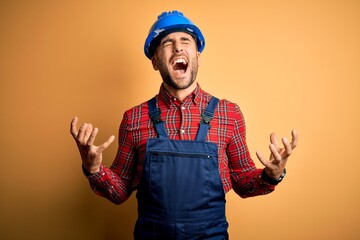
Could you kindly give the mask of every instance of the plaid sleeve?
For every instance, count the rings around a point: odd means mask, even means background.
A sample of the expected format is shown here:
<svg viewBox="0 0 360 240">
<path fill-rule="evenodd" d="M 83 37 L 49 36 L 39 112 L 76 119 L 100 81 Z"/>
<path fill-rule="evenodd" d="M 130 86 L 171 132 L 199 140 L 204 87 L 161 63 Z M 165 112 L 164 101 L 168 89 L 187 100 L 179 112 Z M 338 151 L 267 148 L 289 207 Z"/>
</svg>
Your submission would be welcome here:
<svg viewBox="0 0 360 240">
<path fill-rule="evenodd" d="M 243 198 L 267 194 L 274 191 L 275 187 L 262 180 L 261 175 L 262 169 L 257 169 L 249 153 L 248 148 L 246 142 L 246 130 L 245 121 L 241 111 L 238 105 L 234 104 L 235 119 L 235 123 L 234 132 L 232 137 L 228 145 L 227 149 L 227 153 L 229 161 L 230 174 L 233 188 L 236 193 Z"/>
<path fill-rule="evenodd" d="M 131 175 L 132 177 L 133 168 L 134 149 L 132 146 L 132 140 L 131 131 L 128 131 L 128 120 L 127 113 L 125 113 L 119 129 L 119 136 L 118 149 L 117 154 L 113 163 L 111 167 L 109 168 L 103 165 L 98 173 L 87 176 L 91 187 L 94 192 L 99 195 L 106 198 L 112 202 L 116 204 L 120 204 L 130 197 L 132 190 L 131 184 L 132 180 Z"/>
</svg>

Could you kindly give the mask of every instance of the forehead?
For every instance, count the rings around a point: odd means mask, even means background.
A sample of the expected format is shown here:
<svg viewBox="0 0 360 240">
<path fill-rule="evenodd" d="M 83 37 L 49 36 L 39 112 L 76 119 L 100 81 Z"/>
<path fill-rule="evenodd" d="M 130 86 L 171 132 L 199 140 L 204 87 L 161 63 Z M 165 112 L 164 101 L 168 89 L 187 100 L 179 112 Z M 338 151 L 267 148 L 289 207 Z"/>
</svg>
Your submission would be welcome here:
<svg viewBox="0 0 360 240">
<path fill-rule="evenodd" d="M 195 41 L 194 37 L 192 35 L 185 32 L 172 32 L 174 33 L 170 33 L 163 37 L 162 40 L 163 41 L 167 39 L 177 39 L 186 38 L 192 40 L 190 41 Z"/>
</svg>

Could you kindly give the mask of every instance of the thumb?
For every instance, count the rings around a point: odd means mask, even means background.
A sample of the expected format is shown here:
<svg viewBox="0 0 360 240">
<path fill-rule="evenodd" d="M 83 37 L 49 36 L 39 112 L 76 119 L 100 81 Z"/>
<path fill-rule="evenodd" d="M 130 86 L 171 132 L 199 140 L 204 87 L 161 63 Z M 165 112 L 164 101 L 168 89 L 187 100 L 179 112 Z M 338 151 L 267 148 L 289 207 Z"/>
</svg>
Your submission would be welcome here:
<svg viewBox="0 0 360 240">
<path fill-rule="evenodd" d="M 102 152 L 109 147 L 110 144 L 114 141 L 115 137 L 116 136 L 112 135 L 109 137 L 109 139 L 99 146 L 98 152 Z"/>
<path fill-rule="evenodd" d="M 268 162 L 259 151 L 256 151 L 256 152 L 257 157 L 261 163 L 265 166 L 267 166 L 267 162 Z"/>
</svg>

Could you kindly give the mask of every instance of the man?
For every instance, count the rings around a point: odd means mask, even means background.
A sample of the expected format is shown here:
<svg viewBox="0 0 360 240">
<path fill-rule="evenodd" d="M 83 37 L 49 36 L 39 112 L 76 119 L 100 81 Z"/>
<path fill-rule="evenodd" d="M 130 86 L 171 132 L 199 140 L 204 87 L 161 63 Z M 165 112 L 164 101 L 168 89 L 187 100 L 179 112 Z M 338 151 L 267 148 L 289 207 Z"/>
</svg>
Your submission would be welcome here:
<svg viewBox="0 0 360 240">
<path fill-rule="evenodd" d="M 83 170 L 88 179 L 93 190 L 98 194 L 117 204 L 124 202 L 137 189 L 138 217 L 134 232 L 134 239 L 228 239 L 228 225 L 225 215 L 225 193 L 232 189 L 243 198 L 270 193 L 283 178 L 286 172 L 285 167 L 287 161 L 298 141 L 297 133 L 292 130 L 292 141 L 282 138 L 282 148 L 277 141 L 275 134 L 270 135 L 270 159 L 266 160 L 259 152 L 257 156 L 265 168 L 257 169 L 249 154 L 245 139 L 245 125 L 243 117 L 238 106 L 226 100 L 219 100 L 202 90 L 196 80 L 200 56 L 206 42 L 200 30 L 179 11 L 163 12 L 151 28 L 144 47 L 145 54 L 151 61 L 154 69 L 160 72 L 163 81 L 158 96 L 125 112 L 119 131 L 118 152 L 110 169 L 102 165 L 102 152 L 114 141 L 114 135 L 98 147 L 93 144 L 99 130 L 86 122 L 78 129 L 76 116 L 71 123 L 71 133 L 75 139 L 81 155 Z"/>
</svg>

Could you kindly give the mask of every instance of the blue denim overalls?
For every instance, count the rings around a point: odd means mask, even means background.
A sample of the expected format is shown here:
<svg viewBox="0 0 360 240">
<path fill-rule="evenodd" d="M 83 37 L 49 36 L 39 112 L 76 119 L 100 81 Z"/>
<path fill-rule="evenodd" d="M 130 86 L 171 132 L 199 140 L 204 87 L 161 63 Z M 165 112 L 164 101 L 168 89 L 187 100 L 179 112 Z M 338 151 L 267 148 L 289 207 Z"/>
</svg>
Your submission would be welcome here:
<svg viewBox="0 0 360 240">
<path fill-rule="evenodd" d="M 219 174 L 218 165 L 218 151 L 216 143 L 206 142 L 206 137 L 210 126 L 209 124 L 219 100 L 213 96 L 206 110 L 202 115 L 202 120 L 195 141 L 169 139 L 163 122 L 160 118 L 160 112 L 156 105 L 156 98 L 151 99 L 148 103 L 150 115 L 159 136 L 158 138 L 150 138 L 147 142 L 143 173 L 137 192 L 138 206 L 138 217 L 134 232 L 135 240 L 159 239 L 164 240 L 179 239 L 190 239 L 219 240 L 228 239 L 227 229 L 228 225 L 225 215 L 225 195 Z"/>
</svg>

